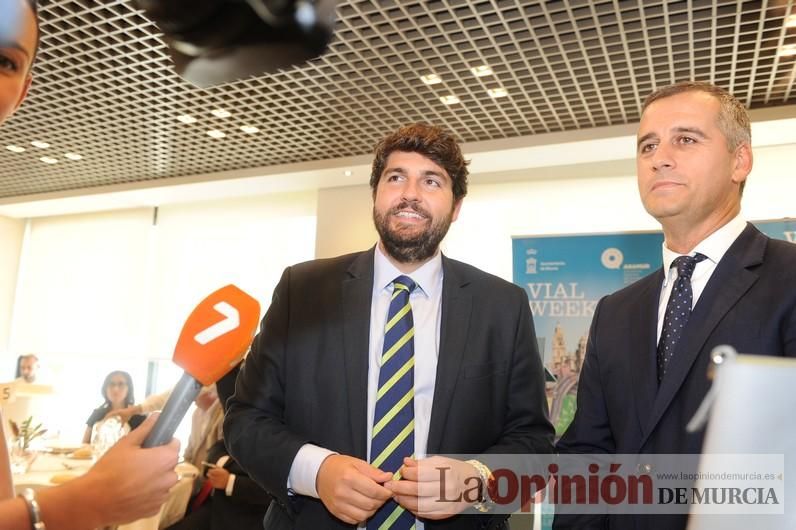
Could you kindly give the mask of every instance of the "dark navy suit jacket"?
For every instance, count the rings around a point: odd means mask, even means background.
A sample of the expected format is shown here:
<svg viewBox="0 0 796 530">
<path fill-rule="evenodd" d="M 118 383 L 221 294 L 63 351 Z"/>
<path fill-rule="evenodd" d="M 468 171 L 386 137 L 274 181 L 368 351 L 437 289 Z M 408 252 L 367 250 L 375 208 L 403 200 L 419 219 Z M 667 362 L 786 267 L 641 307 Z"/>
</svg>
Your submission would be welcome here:
<svg viewBox="0 0 796 530">
<path fill-rule="evenodd" d="M 710 385 L 707 375 L 710 352 L 715 346 L 729 344 L 740 353 L 796 357 L 796 245 L 769 238 L 749 224 L 720 261 L 695 306 L 660 386 L 657 382 L 656 361 L 657 322 L 660 294 L 664 277 L 660 270 L 617 292 L 602 299 L 595 310 L 583 367 L 579 380 L 576 416 L 557 446 L 560 453 L 673 454 L 699 454 L 705 432 L 687 433 L 685 427 L 705 397 Z M 554 528 L 617 528 L 684 529 L 687 516 L 624 516 L 604 517 L 568 516 L 555 518 Z"/>
<path fill-rule="evenodd" d="M 288 494 L 286 484 L 292 461 L 303 443 L 311 443 L 366 460 L 367 438 L 367 380 L 374 249 L 364 252 L 288 267 L 275 290 L 273 300 L 238 379 L 235 394 L 230 400 L 223 433 L 230 452 L 247 470 L 251 476 L 273 494 L 283 508 L 294 516 L 296 529 L 322 529 L 353 528 L 332 516 L 318 499 Z M 470 266 L 443 256 L 442 315 L 438 364 L 427 446 L 427 454 L 551 454 L 553 430 L 547 416 L 543 369 L 536 342 L 527 296 L 521 288 Z M 507 515 L 461 515 L 442 521 L 426 523 L 428 529 L 473 529 L 501 527 Z"/>
</svg>

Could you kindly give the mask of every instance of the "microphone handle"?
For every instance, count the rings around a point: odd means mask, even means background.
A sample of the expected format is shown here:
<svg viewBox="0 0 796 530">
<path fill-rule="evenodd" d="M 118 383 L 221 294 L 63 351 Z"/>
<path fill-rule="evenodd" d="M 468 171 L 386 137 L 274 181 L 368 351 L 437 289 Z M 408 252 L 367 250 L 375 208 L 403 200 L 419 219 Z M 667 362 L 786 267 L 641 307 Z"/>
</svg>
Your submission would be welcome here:
<svg viewBox="0 0 796 530">
<path fill-rule="evenodd" d="M 171 440 L 177 428 L 187 411 L 198 395 L 202 388 L 202 384 L 189 374 L 185 372 L 171 393 L 152 430 L 141 446 L 147 448 L 165 445 Z"/>
</svg>

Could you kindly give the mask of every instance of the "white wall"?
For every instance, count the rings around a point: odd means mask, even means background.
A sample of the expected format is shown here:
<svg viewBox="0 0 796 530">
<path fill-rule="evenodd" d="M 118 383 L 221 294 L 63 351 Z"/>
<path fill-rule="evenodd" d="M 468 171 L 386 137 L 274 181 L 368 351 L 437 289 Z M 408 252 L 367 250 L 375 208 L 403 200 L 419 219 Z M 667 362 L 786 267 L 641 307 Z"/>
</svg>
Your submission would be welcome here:
<svg viewBox="0 0 796 530">
<path fill-rule="evenodd" d="M 372 193 L 368 185 L 330 188 L 319 190 L 318 197 L 318 215 L 316 249 L 316 257 L 323 258 L 336 256 L 364 249 L 374 244 L 379 238 L 372 221 Z"/>
<path fill-rule="evenodd" d="M 100 388 L 106 373 L 117 368 L 132 373 L 138 399 L 144 398 L 148 359 L 170 359 L 183 323 L 194 306 L 209 293 L 232 282 L 259 300 L 264 311 L 284 267 L 314 257 L 317 195 L 314 191 L 172 205 L 158 210 L 157 224 L 153 224 L 153 208 L 147 208 L 32 219 L 26 240 L 18 291 L 15 302 L 9 359 L 26 350 L 38 353 L 42 362 L 42 382 L 55 384 L 56 398 L 50 400 L 47 427 L 70 440 L 80 439 L 85 421 L 92 409 L 101 403 Z M 167 373 L 162 378 L 176 383 L 175 373 Z M 0 236 L 10 238 L 10 228 Z"/>
<path fill-rule="evenodd" d="M 11 318 L 17 281 L 18 268 L 25 226 L 25 221 L 20 219 L 13 219 L 0 216 L 0 381 L 10 380 L 14 374 L 16 356 L 7 352 L 11 322 Z"/>
<path fill-rule="evenodd" d="M 635 175 L 620 175 L 609 177 L 571 179 L 557 175 L 555 179 L 545 180 L 535 171 L 533 181 L 490 184 L 479 184 L 479 174 L 471 175 L 471 184 L 458 219 L 452 226 L 443 244 L 443 251 L 450 256 L 512 281 L 511 236 L 593 233 L 660 229 L 658 223 L 645 212 L 638 197 Z M 744 216 L 750 220 L 786 217 L 796 217 L 796 182 L 792 164 L 796 157 L 796 144 L 756 148 L 754 167 L 745 191 L 742 206 Z M 332 197 L 337 207 L 319 211 L 318 226 L 334 226 L 334 230 L 324 230 L 326 239 L 318 248 L 333 249 L 340 253 L 364 249 L 372 244 L 375 236 L 370 215 L 371 201 L 369 187 L 363 186 L 333 190 L 322 190 L 321 197 Z M 352 214 L 338 215 L 339 209 L 345 209 Z"/>
</svg>

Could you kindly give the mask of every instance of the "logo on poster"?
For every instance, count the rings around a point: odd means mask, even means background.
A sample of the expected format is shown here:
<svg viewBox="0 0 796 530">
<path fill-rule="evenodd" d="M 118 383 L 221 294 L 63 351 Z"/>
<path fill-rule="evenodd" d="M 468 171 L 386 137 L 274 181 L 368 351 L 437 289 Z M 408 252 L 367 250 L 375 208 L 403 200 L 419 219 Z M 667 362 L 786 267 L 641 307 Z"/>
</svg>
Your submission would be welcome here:
<svg viewBox="0 0 796 530">
<path fill-rule="evenodd" d="M 617 269 L 621 267 L 623 260 L 623 254 L 618 248 L 612 247 L 604 250 L 601 257 L 601 261 L 603 266 L 609 269 Z"/>
<path fill-rule="evenodd" d="M 527 257 L 525 262 L 526 264 L 526 274 L 537 274 L 537 260 L 535 256 L 537 253 L 536 249 L 531 248 L 526 250 Z"/>
</svg>

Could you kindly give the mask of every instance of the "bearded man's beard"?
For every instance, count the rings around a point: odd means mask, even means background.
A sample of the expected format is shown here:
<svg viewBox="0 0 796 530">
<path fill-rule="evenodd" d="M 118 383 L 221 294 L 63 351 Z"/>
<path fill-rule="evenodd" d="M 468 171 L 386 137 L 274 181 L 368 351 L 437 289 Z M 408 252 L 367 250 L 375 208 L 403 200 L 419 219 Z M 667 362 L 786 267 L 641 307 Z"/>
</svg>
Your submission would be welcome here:
<svg viewBox="0 0 796 530">
<path fill-rule="evenodd" d="M 377 211 L 374 205 L 373 215 L 374 223 L 384 248 L 388 254 L 400 263 L 413 263 L 425 261 L 433 256 L 447 233 L 452 221 L 453 210 L 443 217 L 435 220 L 430 213 L 414 202 L 404 201 L 382 214 Z M 390 227 L 390 217 L 401 211 L 410 210 L 420 215 L 425 219 L 431 219 L 430 225 L 422 231 L 414 232 L 405 231 L 400 228 L 394 229 Z"/>
</svg>

